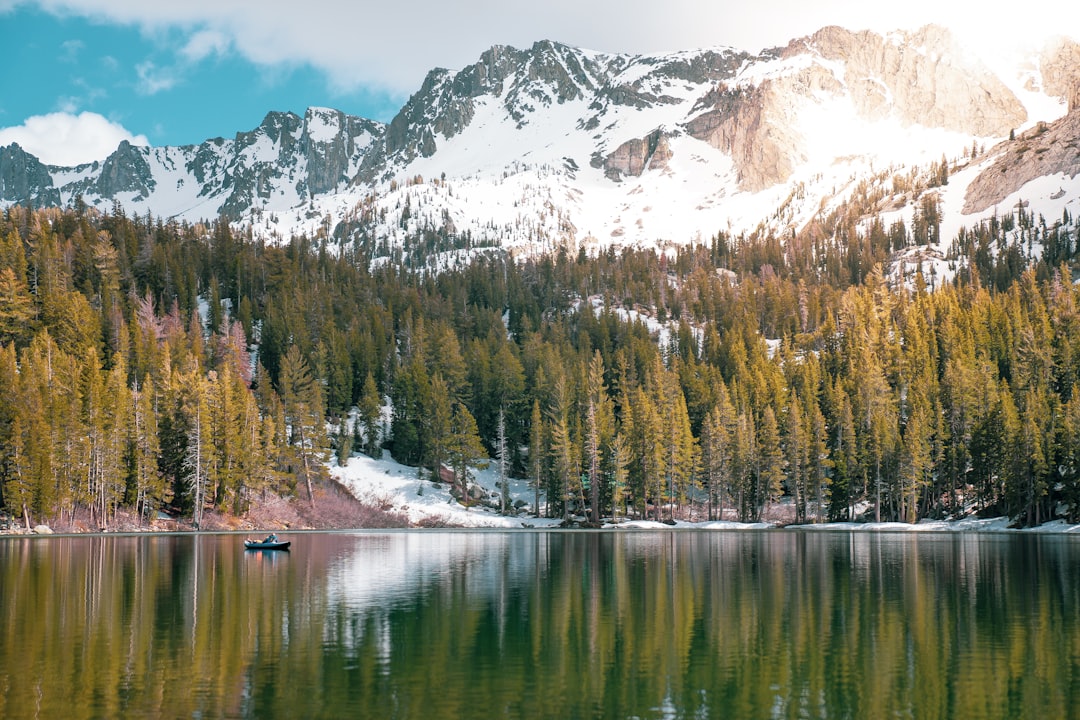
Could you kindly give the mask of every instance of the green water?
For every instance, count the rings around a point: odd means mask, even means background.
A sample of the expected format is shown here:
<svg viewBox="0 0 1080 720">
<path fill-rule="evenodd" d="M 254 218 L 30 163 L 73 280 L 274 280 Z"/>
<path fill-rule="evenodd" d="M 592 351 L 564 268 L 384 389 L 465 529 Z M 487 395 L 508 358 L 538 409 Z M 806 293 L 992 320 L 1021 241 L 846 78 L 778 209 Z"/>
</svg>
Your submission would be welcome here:
<svg viewBox="0 0 1080 720">
<path fill-rule="evenodd" d="M 237 535 L 0 539 L 0 718 L 57 718 L 618 718 L 1066 718 L 1080 715 L 1080 537 L 787 532 L 435 532 L 295 534 L 289 553 L 245 552 Z"/>
</svg>

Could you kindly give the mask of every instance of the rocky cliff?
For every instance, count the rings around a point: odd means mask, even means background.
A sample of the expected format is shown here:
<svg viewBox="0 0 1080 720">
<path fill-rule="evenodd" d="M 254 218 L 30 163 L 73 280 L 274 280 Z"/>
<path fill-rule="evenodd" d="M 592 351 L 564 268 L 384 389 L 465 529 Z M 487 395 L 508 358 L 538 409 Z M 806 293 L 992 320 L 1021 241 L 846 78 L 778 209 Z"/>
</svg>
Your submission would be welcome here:
<svg viewBox="0 0 1080 720">
<path fill-rule="evenodd" d="M 1062 181 L 1076 178 L 1080 171 L 1080 110 L 1074 109 L 1063 118 L 1053 123 L 1041 123 L 1034 128 L 997 147 L 993 152 L 993 160 L 968 186 L 963 209 L 964 214 L 980 213 L 997 205 L 1035 179 L 1062 176 Z M 1065 193 L 1063 182 L 1060 192 Z"/>
<path fill-rule="evenodd" d="M 796 168 L 807 159 L 807 137 L 798 117 L 806 108 L 827 99 L 845 98 L 860 117 L 870 122 L 894 118 L 904 125 L 919 125 L 982 137 L 1002 136 L 1027 121 L 1027 111 L 1013 93 L 981 64 L 966 58 L 946 30 L 930 26 L 913 33 L 897 33 L 886 38 L 870 32 L 853 32 L 837 27 L 827 27 L 809 37 L 794 41 L 778 53 L 778 71 L 762 76 L 757 83 L 722 84 L 700 101 L 704 111 L 685 125 L 689 134 L 733 156 L 741 187 L 754 193 L 789 179 Z"/>
<path fill-rule="evenodd" d="M 1080 44 L 1066 38 L 1056 38 L 1040 54 L 1039 63 L 1044 91 L 1049 95 L 1061 98 L 1068 102 L 1070 111 L 1080 108 Z"/>
</svg>

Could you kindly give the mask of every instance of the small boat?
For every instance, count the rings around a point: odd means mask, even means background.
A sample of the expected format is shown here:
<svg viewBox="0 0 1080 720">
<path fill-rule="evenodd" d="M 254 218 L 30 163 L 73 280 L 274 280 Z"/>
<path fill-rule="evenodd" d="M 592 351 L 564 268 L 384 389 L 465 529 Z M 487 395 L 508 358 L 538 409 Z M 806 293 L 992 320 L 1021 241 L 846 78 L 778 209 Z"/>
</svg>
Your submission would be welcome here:
<svg viewBox="0 0 1080 720">
<path fill-rule="evenodd" d="M 252 550 L 288 550 L 292 542 L 279 540 L 275 534 L 271 534 L 262 540 L 253 540 L 247 539 L 244 541 L 245 549 Z"/>
</svg>

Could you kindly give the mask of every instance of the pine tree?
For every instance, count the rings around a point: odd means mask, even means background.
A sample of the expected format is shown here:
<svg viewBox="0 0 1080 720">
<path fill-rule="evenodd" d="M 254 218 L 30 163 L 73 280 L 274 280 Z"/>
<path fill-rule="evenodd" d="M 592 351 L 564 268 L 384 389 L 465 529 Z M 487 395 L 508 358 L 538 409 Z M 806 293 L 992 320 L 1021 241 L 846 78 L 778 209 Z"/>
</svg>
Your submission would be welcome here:
<svg viewBox="0 0 1080 720">
<path fill-rule="evenodd" d="M 758 496 L 755 485 L 758 460 L 756 429 L 752 417 L 746 413 L 740 412 L 737 417 L 732 457 L 733 475 L 733 493 L 737 507 L 740 521 L 746 522 L 753 521 L 759 518 Z"/>
<path fill-rule="evenodd" d="M 611 499 L 612 517 L 617 520 L 619 507 L 622 507 L 624 516 L 626 513 L 626 497 L 628 478 L 627 468 L 630 461 L 627 442 L 621 431 L 613 438 L 611 446 Z"/>
<path fill-rule="evenodd" d="M 835 465 L 829 453 L 828 442 L 828 432 L 826 420 L 816 399 L 810 398 L 805 410 L 806 420 L 809 464 L 807 490 L 808 496 L 814 499 L 816 511 L 814 518 L 815 522 L 820 521 L 825 504 L 825 495 L 830 483 L 829 471 Z"/>
<path fill-rule="evenodd" d="M 667 417 L 666 447 L 669 502 L 669 520 L 673 520 L 674 507 L 682 507 L 693 489 L 700 458 L 697 440 L 693 435 L 685 399 L 674 374 L 667 373 L 664 385 L 664 406 Z"/>
<path fill-rule="evenodd" d="M 797 523 L 805 522 L 807 514 L 809 461 L 809 445 L 803 408 L 797 393 L 792 392 L 784 419 L 782 441 L 786 470 L 784 477 L 786 482 L 788 491 L 793 497 Z"/>
<path fill-rule="evenodd" d="M 475 467 L 482 469 L 487 467 L 487 454 L 480 440 L 475 420 L 462 402 L 454 402 L 450 427 L 451 442 L 448 448 L 448 458 L 454 473 L 456 482 L 462 489 L 464 503 L 467 509 L 470 503 L 470 468 Z"/>
<path fill-rule="evenodd" d="M 757 435 L 758 446 L 756 472 L 757 478 L 755 519 L 760 521 L 764 509 L 769 505 L 778 501 L 781 493 L 785 467 L 779 431 L 772 407 L 766 406 L 762 415 Z"/>
<path fill-rule="evenodd" d="M 500 409 L 497 428 L 496 449 L 496 455 L 500 493 L 500 512 L 505 515 L 510 507 L 510 501 L 508 467 L 509 456 L 508 441 L 506 430 L 506 422 L 505 411 Z"/>
<path fill-rule="evenodd" d="M 391 423 L 391 448 L 395 459 L 402 463 L 421 464 L 429 452 L 424 444 L 426 439 L 423 428 L 427 410 L 426 406 L 430 393 L 430 377 L 420 357 L 414 356 L 407 359 L 398 372 L 394 380 L 392 403 L 394 412 Z"/>
<path fill-rule="evenodd" d="M 29 459 L 26 451 L 27 433 L 21 413 L 16 413 L 11 420 L 7 439 L 8 443 L 6 469 L 3 491 L 6 506 L 22 517 L 27 530 L 31 530 L 31 507 L 33 503 L 33 489 Z"/>
<path fill-rule="evenodd" d="M 528 441 L 524 431 L 527 408 L 527 399 L 525 393 L 524 369 L 516 354 L 512 351 L 510 343 L 503 342 L 499 347 L 491 363 L 491 380 L 489 405 L 500 409 L 505 415 L 510 467 L 520 467 L 519 448 Z"/>
<path fill-rule="evenodd" d="M 310 505 L 315 506 L 313 479 L 317 472 L 316 463 L 324 442 L 322 389 L 314 378 L 306 360 L 294 344 L 289 349 L 282 361 L 279 385 L 285 416 L 290 432 L 290 446 L 297 457 L 301 475 L 305 484 Z"/>
<path fill-rule="evenodd" d="M 376 459 L 381 456 L 381 422 L 382 402 L 375 383 L 374 377 L 369 370 L 364 380 L 363 389 L 358 408 L 357 422 L 363 431 L 364 442 L 363 449 L 365 453 Z"/>
<path fill-rule="evenodd" d="M 543 472 L 543 459 L 542 446 L 544 427 L 540 409 L 539 400 L 534 399 L 532 411 L 530 417 L 529 460 L 531 482 L 534 490 L 534 514 L 537 518 L 541 517 L 540 498 Z"/>
<path fill-rule="evenodd" d="M 19 279 L 12 268 L 0 266 L 0 344 L 13 343 L 23 344 L 33 330 L 31 322 L 34 314 L 32 300 L 25 281 Z"/>
<path fill-rule="evenodd" d="M 569 519 L 571 497 L 577 492 L 576 484 L 580 484 L 579 467 L 575 460 L 577 456 L 570 430 L 570 400 L 565 378 L 560 375 L 555 383 L 555 391 L 553 395 L 553 404 L 549 411 L 548 419 L 551 436 L 549 448 L 552 469 L 551 482 L 547 490 L 548 504 L 552 508 L 552 498 L 558 498 L 557 508 L 565 521 Z"/>
<path fill-rule="evenodd" d="M 349 425 L 348 417 L 343 416 L 340 420 L 337 427 L 335 450 L 337 461 L 340 467 L 346 466 L 352 454 L 352 446 L 353 434 Z"/>
<path fill-rule="evenodd" d="M 424 444 L 428 453 L 425 462 L 434 477 L 438 477 L 443 467 L 448 461 L 454 439 L 452 435 L 452 426 L 454 407 L 448 388 L 441 375 L 437 373 L 431 378 L 430 387 L 424 409 L 423 435 L 425 439 Z"/>
<path fill-rule="evenodd" d="M 160 452 L 157 412 L 154 406 L 154 390 L 151 378 L 148 373 L 132 390 L 132 411 L 131 433 L 128 438 L 130 475 L 133 492 L 129 493 L 141 523 L 148 518 L 165 499 L 165 486 L 158 467 L 158 456 Z"/>
<path fill-rule="evenodd" d="M 597 350 L 590 361 L 587 375 L 588 393 L 585 423 L 585 451 L 586 469 L 589 486 L 589 497 L 590 519 L 592 523 L 599 523 L 600 517 L 602 446 L 611 435 L 610 419 L 605 415 L 610 415 L 610 411 L 604 412 L 605 405 L 610 404 L 604 383 L 604 366 L 602 357 Z"/>
<path fill-rule="evenodd" d="M 710 521 L 723 517 L 723 487 L 728 464 L 727 448 L 729 441 L 727 431 L 720 418 L 719 406 L 714 406 L 707 415 L 702 426 L 701 441 L 702 463 L 707 499 L 707 517 Z"/>
<path fill-rule="evenodd" d="M 931 445 L 929 412 L 927 408 L 928 403 L 920 398 L 914 404 L 903 433 L 900 468 L 900 522 L 916 522 L 918 515 L 917 501 L 928 482 L 928 474 L 932 464 L 932 449 Z"/>
<path fill-rule="evenodd" d="M 16 351 L 14 343 L 0 344 L 0 387 L 7 388 L 6 392 L 0 393 L 0 505 L 16 516 L 21 514 L 21 508 L 14 498 L 19 491 L 9 492 L 8 488 L 15 476 L 14 469 L 16 441 L 16 435 L 21 436 L 21 426 L 15 427 L 19 406 L 17 394 L 14 390 L 19 384 L 19 376 Z"/>
<path fill-rule="evenodd" d="M 183 412 L 187 421 L 186 443 L 181 469 L 185 489 L 191 499 L 193 524 L 196 529 L 201 528 L 208 497 L 211 472 L 215 457 L 212 439 L 209 383 L 203 376 L 197 363 L 192 358 L 183 375 Z"/>
</svg>

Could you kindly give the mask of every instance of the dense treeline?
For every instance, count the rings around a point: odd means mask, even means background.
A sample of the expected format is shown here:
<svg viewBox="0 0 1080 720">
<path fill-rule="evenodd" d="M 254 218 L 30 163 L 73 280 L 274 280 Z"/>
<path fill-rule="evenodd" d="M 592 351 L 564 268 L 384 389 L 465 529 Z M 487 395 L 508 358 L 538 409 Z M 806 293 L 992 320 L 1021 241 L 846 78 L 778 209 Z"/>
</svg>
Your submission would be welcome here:
<svg viewBox="0 0 1080 720">
<path fill-rule="evenodd" d="M 507 473 L 529 478 L 548 500 L 537 505 L 553 516 L 761 517 L 769 505 L 786 495 L 800 521 L 861 516 L 908 521 L 968 511 L 1006 513 L 1027 524 L 1046 520 L 1060 510 L 1080 520 L 1080 298 L 1065 264 L 1075 253 L 1067 217 L 1050 228 L 1025 213 L 966 232 L 954 242 L 955 282 L 912 276 L 902 283 L 883 273 L 882 264 L 896 250 L 936 240 L 934 202 L 922 203 L 913 228 L 874 222 L 864 232 L 840 212 L 790 238 L 717 236 L 710 244 L 666 253 L 627 251 L 507 262 L 496 250 L 483 250 L 463 269 L 430 274 L 372 258 L 360 247 L 299 238 L 275 247 L 234 234 L 226 224 L 189 226 L 112 212 L 7 210 L 0 221 L 0 494 L 5 510 L 29 523 L 86 510 L 103 527 L 121 506 L 145 515 L 167 505 L 198 521 L 207 508 L 242 513 L 260 491 L 293 492 L 313 503 L 326 452 L 377 454 L 387 447 L 397 459 L 451 477 L 467 503 L 470 468 L 493 457 Z M 632 310 L 648 314 L 669 328 L 658 340 Z M 381 408 L 388 399 L 393 418 L 384 425 Z M 1031 263 L 1033 236 L 1044 256 Z"/>
</svg>

